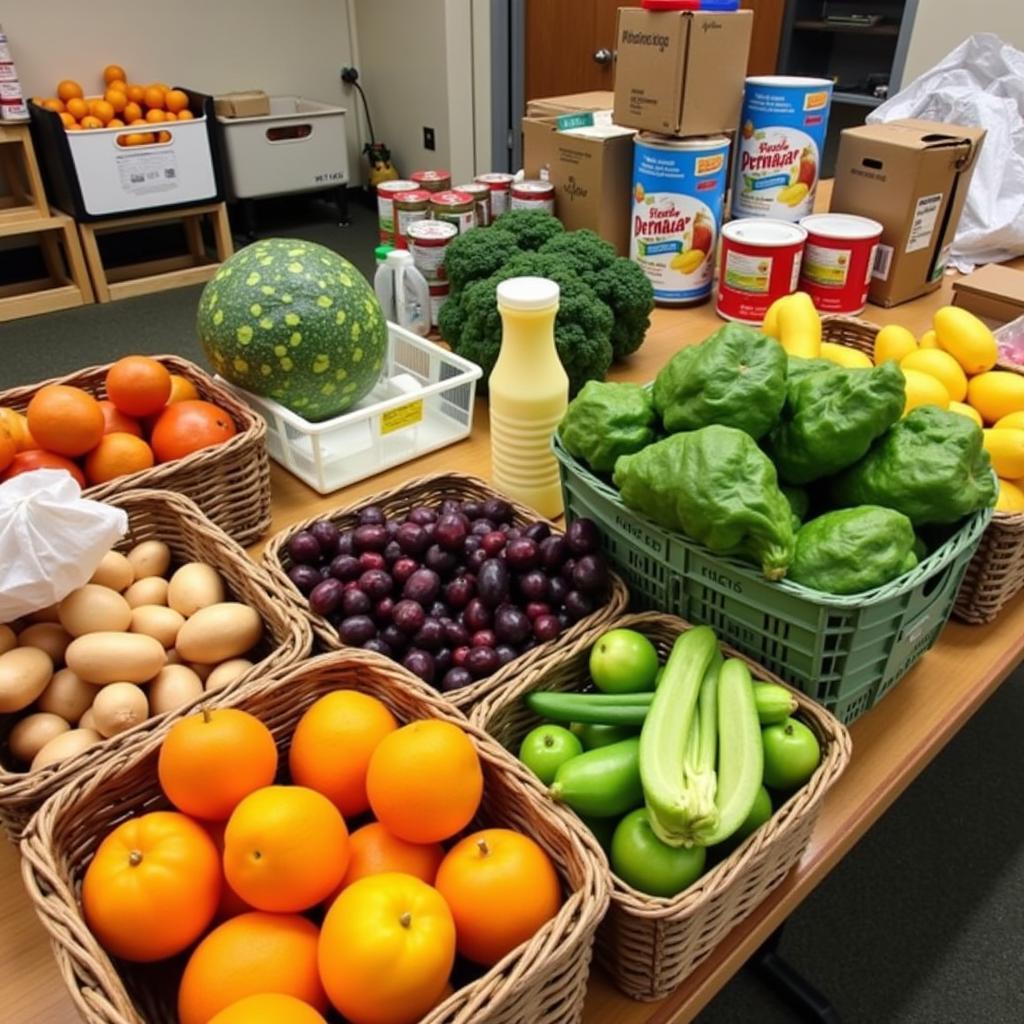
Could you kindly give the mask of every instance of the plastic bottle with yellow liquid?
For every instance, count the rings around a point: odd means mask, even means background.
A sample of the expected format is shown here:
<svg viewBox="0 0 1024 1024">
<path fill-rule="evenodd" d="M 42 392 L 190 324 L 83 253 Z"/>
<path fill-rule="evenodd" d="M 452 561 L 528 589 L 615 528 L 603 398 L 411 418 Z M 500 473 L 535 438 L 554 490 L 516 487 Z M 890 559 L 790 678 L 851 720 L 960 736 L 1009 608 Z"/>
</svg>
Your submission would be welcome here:
<svg viewBox="0 0 1024 1024">
<path fill-rule="evenodd" d="M 489 379 L 489 400 L 493 483 L 497 488 L 549 518 L 560 515 L 564 509 L 557 463 L 551 451 L 550 441 L 568 406 L 568 378 L 558 356 L 554 340 L 554 322 L 559 306 L 559 286 L 554 282 L 540 277 L 520 277 L 501 282 L 497 289 L 497 303 L 502 322 L 502 337 L 499 355 Z"/>
</svg>

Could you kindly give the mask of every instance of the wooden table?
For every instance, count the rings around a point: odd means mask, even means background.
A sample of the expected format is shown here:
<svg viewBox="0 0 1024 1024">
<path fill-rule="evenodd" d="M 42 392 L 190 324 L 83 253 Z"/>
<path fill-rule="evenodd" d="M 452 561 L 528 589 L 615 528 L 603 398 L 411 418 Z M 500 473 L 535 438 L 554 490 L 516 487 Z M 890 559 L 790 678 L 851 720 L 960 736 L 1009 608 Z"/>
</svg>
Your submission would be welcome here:
<svg viewBox="0 0 1024 1024">
<path fill-rule="evenodd" d="M 822 815 L 804 858 L 782 884 L 673 995 L 658 1003 L 640 1004 L 621 996 L 596 970 L 591 981 L 585 1024 L 675 1024 L 691 1020 L 866 832 L 1024 657 L 1024 600 L 1017 600 L 991 626 L 979 627 L 949 624 L 938 643 L 881 703 L 852 726 L 854 754 L 851 765 L 824 802 Z M 74 1024 L 79 1021 L 52 962 L 46 938 L 22 888 L 15 849 L 2 844 L 0 851 L 0 1014 L 8 1024 Z M 275 465 L 272 474 L 274 496 L 272 533 L 298 520 L 394 485 L 416 474 L 453 470 L 489 477 L 490 469 L 486 408 L 478 403 L 472 438 L 329 496 L 321 497 Z M 710 305 L 684 311 L 656 310 L 645 347 L 623 367 L 615 367 L 613 378 L 648 381 L 673 352 L 685 344 L 701 340 L 721 324 Z M 865 316 L 878 323 L 901 323 L 919 335 L 930 326 L 931 313 L 951 297 L 948 277 L 938 292 L 888 311 L 869 306 Z"/>
</svg>

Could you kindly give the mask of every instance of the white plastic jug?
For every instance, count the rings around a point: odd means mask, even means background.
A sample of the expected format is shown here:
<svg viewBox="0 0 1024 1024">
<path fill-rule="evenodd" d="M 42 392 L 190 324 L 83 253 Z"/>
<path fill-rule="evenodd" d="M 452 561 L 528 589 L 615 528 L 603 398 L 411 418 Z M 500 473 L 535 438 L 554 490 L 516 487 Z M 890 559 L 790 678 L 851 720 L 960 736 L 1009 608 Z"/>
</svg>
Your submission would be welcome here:
<svg viewBox="0 0 1024 1024">
<path fill-rule="evenodd" d="M 405 250 L 393 250 L 387 254 L 385 261 L 378 267 L 374 279 L 374 289 L 387 320 L 422 336 L 428 336 L 430 329 L 430 298 L 428 282 L 416 268 L 411 254 Z"/>
</svg>

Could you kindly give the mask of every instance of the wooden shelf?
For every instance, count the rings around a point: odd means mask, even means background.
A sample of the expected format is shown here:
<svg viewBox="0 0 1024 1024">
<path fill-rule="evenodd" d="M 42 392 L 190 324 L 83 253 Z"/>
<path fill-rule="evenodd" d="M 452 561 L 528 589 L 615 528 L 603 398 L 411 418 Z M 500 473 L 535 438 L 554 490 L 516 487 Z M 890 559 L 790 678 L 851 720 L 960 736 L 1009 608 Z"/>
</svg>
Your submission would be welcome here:
<svg viewBox="0 0 1024 1024">
<path fill-rule="evenodd" d="M 899 33 L 899 26 L 893 23 L 883 22 L 873 25 L 860 25 L 849 23 L 834 22 L 823 20 L 815 20 L 806 19 L 794 21 L 794 26 L 796 30 L 848 34 L 854 34 L 896 37 Z"/>
</svg>

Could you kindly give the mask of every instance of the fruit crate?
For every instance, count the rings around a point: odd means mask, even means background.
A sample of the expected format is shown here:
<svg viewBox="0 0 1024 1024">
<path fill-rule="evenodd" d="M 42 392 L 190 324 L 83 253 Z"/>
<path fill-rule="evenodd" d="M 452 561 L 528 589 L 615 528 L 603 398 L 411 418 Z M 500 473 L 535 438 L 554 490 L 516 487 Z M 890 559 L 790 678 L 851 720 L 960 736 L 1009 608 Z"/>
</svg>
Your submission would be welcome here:
<svg viewBox="0 0 1024 1024">
<path fill-rule="evenodd" d="M 139 489 L 108 497 L 107 503 L 124 511 L 128 517 L 128 534 L 114 546 L 122 552 L 145 540 L 162 540 L 170 546 L 173 565 L 202 560 L 219 571 L 232 598 L 254 607 L 264 622 L 264 636 L 254 665 L 218 694 L 218 699 L 226 699 L 250 683 L 258 683 L 263 674 L 292 667 L 308 656 L 313 643 L 309 625 L 288 603 L 275 593 L 274 584 L 223 531 L 210 522 L 189 499 L 171 492 Z M 206 694 L 198 701 L 147 720 L 132 729 L 101 742 L 69 760 L 36 773 L 18 770 L 7 746 L 7 735 L 21 714 L 0 715 L 0 824 L 15 841 L 41 803 L 75 779 L 89 774 L 164 723 L 178 718 L 211 695 Z"/>
<path fill-rule="evenodd" d="M 134 488 L 148 488 L 175 491 L 193 500 L 204 514 L 239 544 L 246 545 L 258 540 L 270 526 L 270 469 L 265 441 L 266 423 L 231 392 L 195 364 L 176 355 L 155 356 L 171 373 L 185 377 L 195 386 L 200 398 L 216 404 L 230 414 L 238 432 L 222 444 L 203 449 L 186 457 L 123 476 L 106 483 L 85 488 L 82 496 L 95 500 L 104 500 Z M 105 378 L 111 364 L 81 369 L 66 376 L 0 392 L 0 404 L 24 412 L 35 393 L 46 385 L 59 384 L 79 387 L 99 398 L 105 398 Z"/>
<path fill-rule="evenodd" d="M 1024 588 L 1024 513 L 995 511 L 966 570 L 953 607 L 953 616 L 968 624 L 982 624 L 992 621 L 1006 604 Z M 871 356 L 879 326 L 861 319 L 839 316 L 827 316 L 822 319 L 823 339 L 848 346 Z M 1003 358 L 997 365 L 996 369 L 1024 374 L 1024 367 Z"/>
<path fill-rule="evenodd" d="M 418 1024 L 577 1024 L 581 1021 L 595 930 L 608 905 L 607 865 L 600 847 L 574 815 L 549 803 L 532 783 L 526 769 L 448 703 L 386 659 L 370 652 L 348 650 L 318 657 L 229 697 L 219 692 L 210 699 L 209 707 L 234 706 L 257 716 L 270 728 L 283 754 L 299 717 L 316 699 L 343 687 L 381 699 L 401 722 L 435 718 L 456 724 L 470 735 L 480 757 L 485 779 L 484 800 L 472 827 L 497 826 L 516 829 L 536 840 L 554 861 L 565 899 L 559 912 L 530 939 L 488 970 L 473 971 L 468 981 L 423 1018 Z M 130 814 L 167 807 L 157 779 L 156 761 L 167 726 L 151 733 L 116 760 L 108 760 L 89 778 L 81 777 L 47 803 L 32 822 L 22 843 L 24 880 L 36 910 L 50 934 L 59 970 L 83 1019 L 93 1024 L 175 1024 L 176 991 L 182 958 L 144 966 L 110 959 L 85 925 L 78 895 L 85 868 L 102 837 Z"/>
<path fill-rule="evenodd" d="M 371 505 L 380 507 L 388 518 L 403 515 L 419 505 L 435 506 L 444 499 L 485 501 L 491 498 L 507 499 L 513 510 L 513 523 L 519 525 L 535 521 L 545 521 L 535 511 L 508 498 L 479 479 L 459 474 L 437 474 L 411 479 L 394 489 L 363 498 L 352 504 L 289 527 L 274 536 L 265 547 L 262 563 L 280 593 L 286 594 L 293 603 L 311 622 L 316 645 L 322 650 L 352 650 L 343 644 L 334 625 L 310 609 L 306 598 L 290 580 L 286 572 L 291 566 L 287 545 L 293 535 L 322 519 L 329 519 L 342 530 L 354 527 L 357 523 L 359 510 Z M 628 601 L 628 594 L 622 580 L 612 572 L 610 591 L 607 602 L 554 639 L 540 644 L 502 667 L 492 674 L 460 689 L 444 694 L 445 699 L 461 709 L 469 708 L 489 693 L 499 689 L 563 646 L 622 613 Z M 554 533 L 561 532 L 551 523 L 547 523 Z"/>
<path fill-rule="evenodd" d="M 846 767 L 852 751 L 848 732 L 833 716 L 803 694 L 793 691 L 799 707 L 795 715 L 814 732 L 822 749 L 822 760 L 809 781 L 777 808 L 767 822 L 684 891 L 671 898 L 653 897 L 638 891 L 612 873 L 611 905 L 597 935 L 596 959 L 618 988 L 635 1000 L 656 1000 L 672 992 L 787 875 L 806 849 L 825 796 Z M 527 732 L 544 721 L 521 702 L 532 691 L 576 691 L 589 683 L 589 651 L 604 630 L 592 630 L 501 691 L 490 696 L 473 710 L 470 720 L 514 753 Z M 648 636 L 664 660 L 678 636 L 692 625 L 672 616 L 650 612 L 624 616 L 603 628 L 630 628 Z M 755 678 L 785 685 L 764 667 L 724 644 L 725 655 L 745 660 Z M 547 792 L 543 784 L 531 775 L 532 784 L 541 792 Z"/>
<path fill-rule="evenodd" d="M 362 402 L 344 415 L 313 423 L 272 399 L 255 394 L 217 378 L 266 420 L 270 457 L 323 495 L 468 437 L 472 427 L 476 382 L 483 374 L 479 366 L 391 322 L 385 367 L 376 386 Z"/>
<path fill-rule="evenodd" d="M 590 517 L 602 528 L 604 548 L 612 565 L 624 576 L 636 607 L 670 612 L 692 622 L 711 626 L 721 637 L 828 708 L 841 721 L 848 724 L 877 703 L 936 641 L 950 614 L 963 576 L 991 517 L 991 509 L 978 512 L 912 571 L 881 587 L 853 596 L 831 595 L 784 580 L 776 583 L 766 580 L 749 564 L 716 554 L 689 538 L 664 528 L 624 505 L 617 490 L 607 481 L 596 476 L 569 454 L 555 435 L 552 446 L 560 467 L 567 520 Z"/>
</svg>

